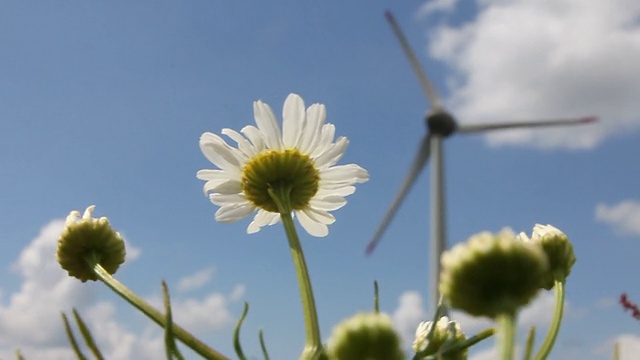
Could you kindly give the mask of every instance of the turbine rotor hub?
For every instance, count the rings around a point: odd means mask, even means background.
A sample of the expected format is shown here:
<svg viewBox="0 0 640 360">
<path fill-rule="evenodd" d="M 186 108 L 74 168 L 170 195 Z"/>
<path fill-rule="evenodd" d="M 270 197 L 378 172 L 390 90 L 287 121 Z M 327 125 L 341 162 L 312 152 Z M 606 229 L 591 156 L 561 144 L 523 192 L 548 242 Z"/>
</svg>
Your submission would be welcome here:
<svg viewBox="0 0 640 360">
<path fill-rule="evenodd" d="M 430 111 L 426 116 L 426 120 L 427 126 L 430 132 L 441 136 L 446 137 L 452 134 L 456 129 L 457 125 L 454 119 L 448 112 L 442 110 Z"/>
</svg>

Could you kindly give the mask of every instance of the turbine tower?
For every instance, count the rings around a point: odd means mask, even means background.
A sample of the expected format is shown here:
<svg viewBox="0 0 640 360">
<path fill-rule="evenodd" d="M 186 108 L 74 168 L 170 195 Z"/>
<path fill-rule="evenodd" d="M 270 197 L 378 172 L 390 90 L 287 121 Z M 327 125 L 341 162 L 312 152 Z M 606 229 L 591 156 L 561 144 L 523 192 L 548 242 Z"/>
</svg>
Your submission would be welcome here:
<svg viewBox="0 0 640 360">
<path fill-rule="evenodd" d="M 400 189 L 366 249 L 367 254 L 372 253 L 416 179 L 430 158 L 432 162 L 430 198 L 430 249 L 429 290 L 430 302 L 429 309 L 434 311 L 439 301 L 439 295 L 438 284 L 441 270 L 440 257 L 446 246 L 446 238 L 444 176 L 443 164 L 442 141 L 455 133 L 470 134 L 493 130 L 584 124 L 593 122 L 597 119 L 592 116 L 577 118 L 515 122 L 494 123 L 470 125 L 458 124 L 454 118 L 444 107 L 438 94 L 427 77 L 391 12 L 387 11 L 385 16 L 402 47 L 417 77 L 431 107 L 426 116 L 427 132 L 420 144 L 418 152 L 409 171 Z"/>
</svg>

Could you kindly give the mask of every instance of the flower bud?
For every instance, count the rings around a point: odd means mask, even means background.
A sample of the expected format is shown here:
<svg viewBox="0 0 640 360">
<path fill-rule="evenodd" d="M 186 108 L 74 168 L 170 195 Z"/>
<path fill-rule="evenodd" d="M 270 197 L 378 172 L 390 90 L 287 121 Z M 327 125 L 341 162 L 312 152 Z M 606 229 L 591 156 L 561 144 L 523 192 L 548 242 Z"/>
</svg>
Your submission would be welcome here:
<svg viewBox="0 0 640 360">
<path fill-rule="evenodd" d="M 333 329 L 333 333 L 328 344 L 329 357 L 333 360 L 396 360 L 403 359 L 404 355 L 401 348 L 401 342 L 399 337 L 395 331 L 391 320 L 387 315 L 375 313 L 361 313 L 344 320 Z"/>
<path fill-rule="evenodd" d="M 461 342 L 466 339 L 465 334 L 463 333 L 459 323 L 455 321 L 449 321 L 448 316 L 443 316 L 436 322 L 436 326 L 433 334 L 431 340 L 427 339 L 428 335 L 431 330 L 433 322 L 431 321 L 421 322 L 416 331 L 416 337 L 412 347 L 415 353 L 419 353 L 421 358 L 427 356 L 436 354 L 445 343 L 450 344 Z M 467 360 L 467 349 L 460 351 L 450 352 L 442 355 L 443 360 Z"/>
<path fill-rule="evenodd" d="M 472 236 L 467 243 L 459 244 L 442 255 L 442 270 L 440 280 L 440 290 L 452 307 L 460 309 L 472 315 L 493 318 L 501 314 L 512 314 L 530 301 L 541 287 L 541 280 L 548 269 L 547 259 L 541 248 L 518 240 L 510 229 L 505 229 L 496 234 L 485 232 Z"/>
<path fill-rule="evenodd" d="M 553 287 L 556 281 L 565 281 L 569 275 L 572 267 L 576 261 L 576 257 L 571 243 L 568 238 L 563 232 L 551 225 L 546 225 L 536 224 L 533 229 L 531 239 L 524 233 L 520 233 L 518 237 L 525 242 L 530 242 L 541 247 L 548 259 L 549 264 L 549 268 L 544 278 L 542 287 L 549 291 Z"/>
<path fill-rule="evenodd" d="M 100 264 L 109 274 L 113 274 L 125 260 L 125 246 L 122 237 L 110 225 L 107 217 L 92 218 L 92 213 L 95 207 L 94 205 L 87 207 L 81 219 L 79 211 L 73 211 L 66 217 L 66 226 L 59 238 L 56 256 L 59 263 L 63 269 L 67 270 L 68 274 L 79 279 L 83 282 L 90 280 L 98 280 L 91 263 Z"/>
</svg>

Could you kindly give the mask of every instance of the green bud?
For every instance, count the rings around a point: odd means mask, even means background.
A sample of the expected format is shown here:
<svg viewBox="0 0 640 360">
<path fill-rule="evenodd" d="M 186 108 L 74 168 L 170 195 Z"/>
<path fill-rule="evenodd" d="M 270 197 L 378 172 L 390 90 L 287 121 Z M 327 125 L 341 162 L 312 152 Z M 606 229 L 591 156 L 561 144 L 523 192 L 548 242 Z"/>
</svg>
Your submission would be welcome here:
<svg viewBox="0 0 640 360">
<path fill-rule="evenodd" d="M 420 357 L 425 357 L 431 355 L 436 355 L 437 353 L 445 343 L 450 346 L 456 343 L 463 342 L 466 338 L 458 322 L 449 320 L 448 316 L 443 316 L 436 322 L 436 326 L 432 336 L 431 341 L 427 339 L 428 335 L 431 330 L 433 322 L 431 321 L 421 322 L 416 331 L 416 337 L 412 347 L 415 353 L 419 353 Z M 467 349 L 442 355 L 441 360 L 467 360 Z"/>
<path fill-rule="evenodd" d="M 361 313 L 342 321 L 341 323 L 334 327 L 333 332 L 328 344 L 329 358 L 333 360 L 396 360 L 403 359 L 404 355 L 401 348 L 401 341 L 394 329 L 391 319 L 386 314 L 372 313 Z"/>
<path fill-rule="evenodd" d="M 94 205 L 87 207 L 81 219 L 79 211 L 72 211 L 66 219 L 66 226 L 59 238 L 56 256 L 59 263 L 63 269 L 67 270 L 68 274 L 79 279 L 83 282 L 90 280 L 94 281 L 98 279 L 89 261 L 94 261 L 99 264 L 110 274 L 114 274 L 125 259 L 125 248 L 123 238 L 110 225 L 107 217 L 92 218 L 92 213 L 95 207 Z"/>
<path fill-rule="evenodd" d="M 485 232 L 472 236 L 467 243 L 459 244 L 442 255 L 442 270 L 440 280 L 440 290 L 452 307 L 460 309 L 472 315 L 493 318 L 501 314 L 513 314 L 520 308 L 529 303 L 541 287 L 541 280 L 548 269 L 547 259 L 541 248 L 518 240 L 509 228 L 496 234 Z"/>
<path fill-rule="evenodd" d="M 568 238 L 563 232 L 551 225 L 546 225 L 536 224 L 533 229 L 531 239 L 524 233 L 520 233 L 518 237 L 522 240 L 540 246 L 548 258 L 549 268 L 544 278 L 542 287 L 549 291 L 553 287 L 556 281 L 564 282 L 569 275 L 572 267 L 576 261 L 576 257 L 571 243 Z"/>
</svg>

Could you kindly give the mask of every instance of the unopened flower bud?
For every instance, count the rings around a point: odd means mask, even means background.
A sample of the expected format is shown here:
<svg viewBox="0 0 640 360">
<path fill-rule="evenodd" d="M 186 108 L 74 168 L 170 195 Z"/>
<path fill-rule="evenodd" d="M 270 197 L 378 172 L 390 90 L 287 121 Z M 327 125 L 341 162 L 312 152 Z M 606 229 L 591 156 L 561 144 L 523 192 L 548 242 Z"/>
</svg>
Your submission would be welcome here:
<svg viewBox="0 0 640 360">
<path fill-rule="evenodd" d="M 404 355 L 401 348 L 401 342 L 399 337 L 395 331 L 391 320 L 387 315 L 375 313 L 361 313 L 354 316 L 343 321 L 334 328 L 333 332 L 328 344 L 329 356 L 331 360 L 396 360 L 403 359 Z"/>
<path fill-rule="evenodd" d="M 440 290 L 452 307 L 460 309 L 472 315 L 494 318 L 498 315 L 515 313 L 519 308 L 529 303 L 541 287 L 541 280 L 548 269 L 547 259 L 541 248 L 518 240 L 511 230 L 506 229 L 496 234 L 485 232 L 472 236 L 467 243 L 459 244 L 442 255 L 442 270 L 440 280 Z"/>
<path fill-rule="evenodd" d="M 113 274 L 125 260 L 125 246 L 122 237 L 110 225 L 107 217 L 93 218 L 92 213 L 95 207 L 94 205 L 87 207 L 81 219 L 79 211 L 73 211 L 66 217 L 66 226 L 59 238 L 56 256 L 61 267 L 67 271 L 69 275 L 77 278 L 84 282 L 98 279 L 90 263 L 100 264 L 109 274 Z"/>
<path fill-rule="evenodd" d="M 447 316 L 442 316 L 437 322 L 431 340 L 427 339 L 428 335 L 431 330 L 433 322 L 431 321 L 421 322 L 416 331 L 416 337 L 412 347 L 415 353 L 419 353 L 421 358 L 427 356 L 436 354 L 445 343 L 450 344 L 462 342 L 466 339 L 465 334 L 463 333 L 459 323 L 455 321 L 450 321 Z M 441 355 L 443 360 L 467 360 L 467 349 L 459 351 L 451 352 Z"/>
<path fill-rule="evenodd" d="M 520 233 L 518 237 L 525 242 L 530 242 L 541 247 L 548 259 L 549 264 L 549 268 L 544 278 L 542 287 L 549 290 L 553 287 L 556 281 L 565 281 L 569 275 L 572 267 L 576 261 L 576 257 L 571 243 L 568 238 L 563 232 L 551 225 L 546 225 L 536 224 L 533 229 L 531 239 L 524 233 Z"/>
</svg>

